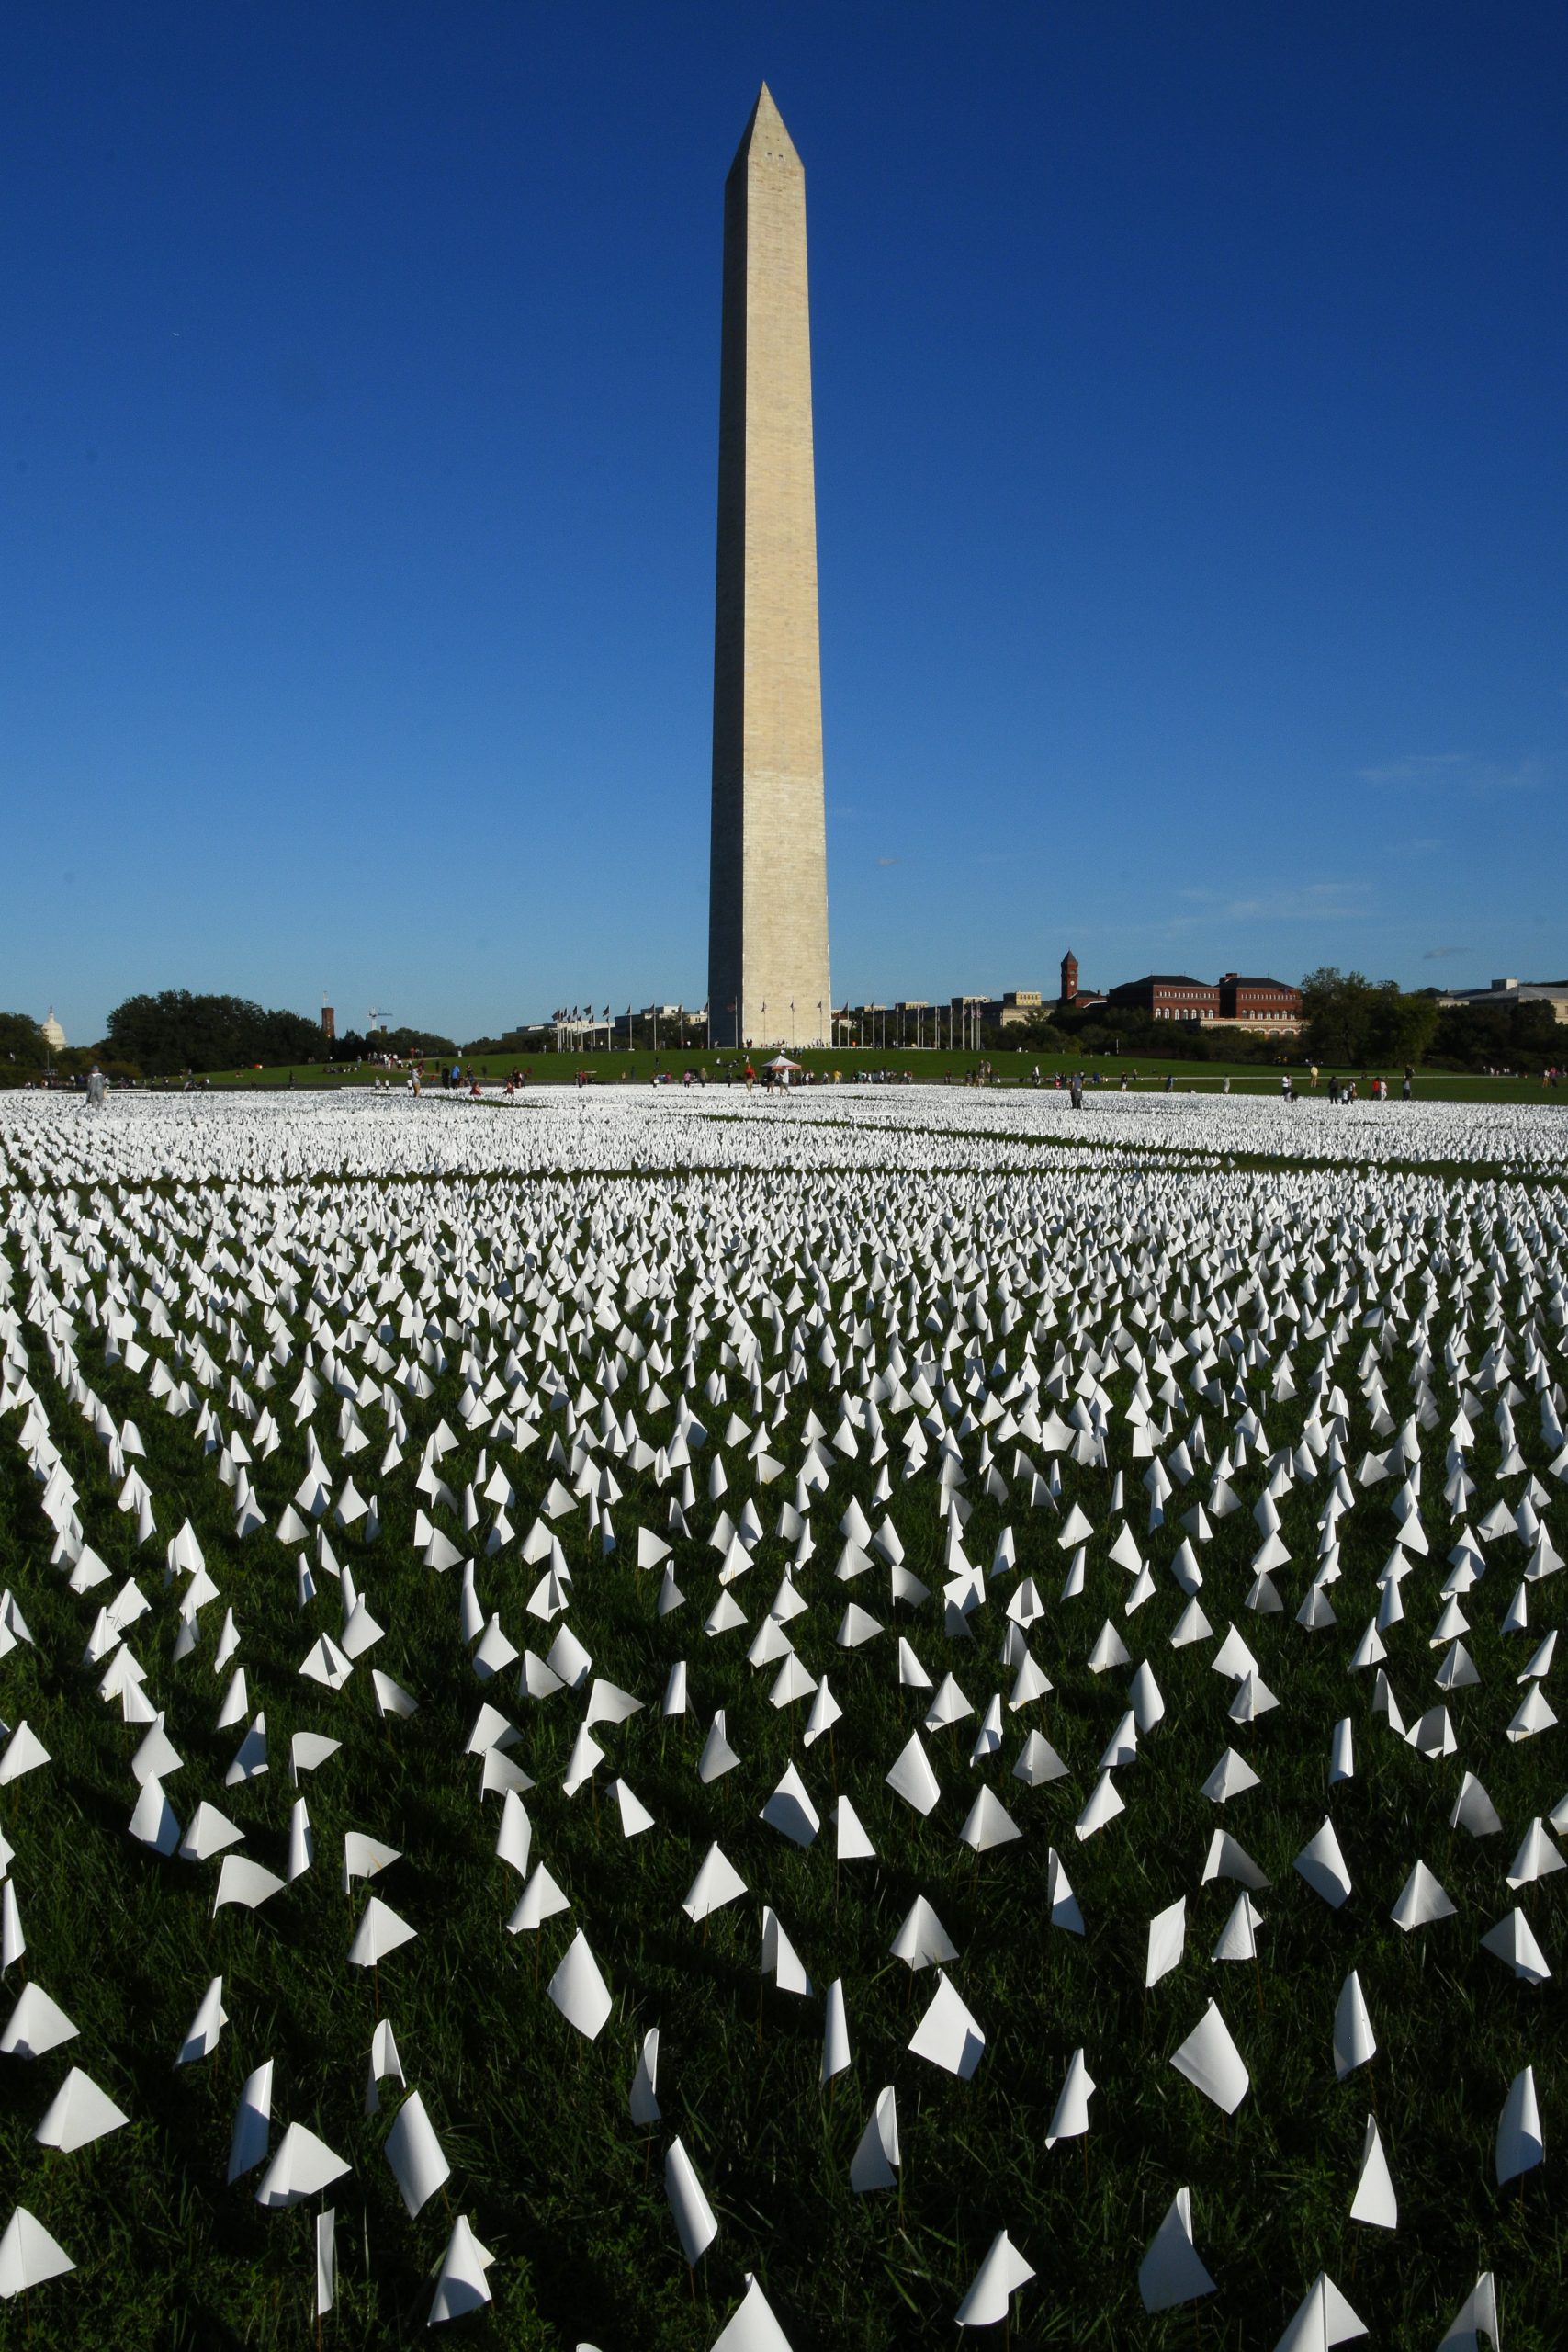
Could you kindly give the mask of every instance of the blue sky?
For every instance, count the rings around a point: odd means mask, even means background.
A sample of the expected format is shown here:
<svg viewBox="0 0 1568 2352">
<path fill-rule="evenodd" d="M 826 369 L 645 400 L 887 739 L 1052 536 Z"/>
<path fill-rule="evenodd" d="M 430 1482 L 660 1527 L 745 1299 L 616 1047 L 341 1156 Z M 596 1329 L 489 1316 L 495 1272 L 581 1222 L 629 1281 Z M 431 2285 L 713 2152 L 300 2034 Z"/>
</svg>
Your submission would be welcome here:
<svg viewBox="0 0 1568 2352">
<path fill-rule="evenodd" d="M 479 1035 L 567 1002 L 705 996 L 721 188 L 760 80 L 767 77 L 806 163 L 810 233 L 833 984 L 840 1000 L 1055 984 L 1066 945 L 1100 986 L 1156 968 L 1302 970 L 1332 960 L 1415 986 L 1568 973 L 1568 21 L 1557 6 L 548 6 L 448 0 L 113 6 L 24 0 L 0 27 L 0 264 L 7 291 L 3 419 L 0 1008 L 58 1009 L 72 1037 L 93 1038 L 122 994 L 181 985 Z"/>
</svg>

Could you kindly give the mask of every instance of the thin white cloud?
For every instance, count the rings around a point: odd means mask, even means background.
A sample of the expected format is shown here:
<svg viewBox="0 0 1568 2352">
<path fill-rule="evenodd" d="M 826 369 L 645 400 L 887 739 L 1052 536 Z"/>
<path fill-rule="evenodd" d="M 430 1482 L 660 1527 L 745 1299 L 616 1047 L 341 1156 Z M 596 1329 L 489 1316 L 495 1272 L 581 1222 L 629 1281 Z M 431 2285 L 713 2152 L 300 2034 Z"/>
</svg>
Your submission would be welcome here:
<svg viewBox="0 0 1568 2352">
<path fill-rule="evenodd" d="M 1378 786 L 1434 788 L 1450 786 L 1477 797 L 1538 788 L 1548 780 L 1545 762 L 1532 754 L 1510 761 L 1478 756 L 1464 752 L 1436 754 L 1409 754 L 1358 770 L 1359 780 Z"/>
<path fill-rule="evenodd" d="M 1447 752 L 1438 754 L 1407 754 L 1383 763 L 1366 766 L 1357 772 L 1360 780 L 1376 784 L 1428 784 L 1452 780 L 1454 772 L 1469 764 L 1470 755 L 1464 752 Z"/>
<path fill-rule="evenodd" d="M 1538 789 L 1546 780 L 1545 763 L 1538 757 L 1530 756 L 1512 763 L 1487 763 L 1479 767 L 1472 782 L 1472 790 L 1481 795 Z"/>
<path fill-rule="evenodd" d="M 1267 886 L 1233 895 L 1214 890 L 1189 888 L 1176 894 L 1202 911 L 1173 918 L 1166 929 L 1181 931 L 1219 918 L 1228 922 L 1317 922 L 1363 919 L 1373 911 L 1371 884 L 1358 878 L 1310 882 L 1288 888 Z"/>
</svg>

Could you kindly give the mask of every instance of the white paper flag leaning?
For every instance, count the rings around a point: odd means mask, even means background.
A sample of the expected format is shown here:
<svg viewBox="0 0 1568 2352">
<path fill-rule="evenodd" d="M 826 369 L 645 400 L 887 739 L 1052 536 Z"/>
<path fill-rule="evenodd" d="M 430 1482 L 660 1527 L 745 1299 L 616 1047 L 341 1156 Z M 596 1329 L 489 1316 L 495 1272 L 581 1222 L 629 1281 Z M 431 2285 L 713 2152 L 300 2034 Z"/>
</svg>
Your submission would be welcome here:
<svg viewBox="0 0 1568 2352">
<path fill-rule="evenodd" d="M 268 2152 L 272 2108 L 274 2062 L 268 2059 L 247 2078 L 242 2088 L 231 2131 L 228 2179 L 230 2186 L 265 2159 Z"/>
<path fill-rule="evenodd" d="M 657 2096 L 657 2081 L 660 2037 L 659 2029 L 653 2027 L 645 2035 L 628 2098 L 628 2107 L 631 2121 L 640 2128 L 649 2129 L 661 2120 L 661 2111 Z"/>
<path fill-rule="evenodd" d="M 851 2186 L 860 2195 L 897 2186 L 897 2171 L 900 2161 L 895 2090 L 889 2086 L 879 2092 L 874 2108 L 851 2162 Z"/>
<path fill-rule="evenodd" d="M 0 1758 L 0 1785 L 6 1784 L 51 1762 L 51 1754 L 23 1719 L 17 1725 Z M 18 2213 L 25 2213 L 25 2209 L 17 2208 Z M 27 2220 L 32 2223 L 32 2216 L 27 2215 Z"/>
<path fill-rule="evenodd" d="M 929 1815 L 940 1801 L 941 1789 L 917 1732 L 911 1733 L 908 1742 L 886 1777 L 886 1784 L 913 1809 L 923 1815 Z"/>
<path fill-rule="evenodd" d="M 982 1786 L 959 1833 L 960 1840 L 978 1854 L 998 1846 L 1019 1839 L 1022 1835 L 1017 1824 L 991 1791 Z"/>
<path fill-rule="evenodd" d="M 1275 2346 L 1275 2352 L 1332 2352 L 1332 2347 L 1367 2335 L 1367 2328 L 1332 2280 L 1321 2272 Z"/>
<path fill-rule="evenodd" d="M 1054 2148 L 1060 2140 L 1085 2135 L 1089 2127 L 1089 2102 L 1097 2086 L 1087 2067 L 1084 2050 L 1081 2045 L 1071 2057 L 1063 2087 L 1058 2097 L 1045 2140 L 1047 2150 Z"/>
<path fill-rule="evenodd" d="M 712 1914 L 748 1891 L 745 1884 L 716 1841 L 710 1847 L 682 1907 L 694 1925 L 706 1918 Z"/>
<path fill-rule="evenodd" d="M 85 2072 L 73 2066 L 33 2135 L 38 2143 L 69 2153 L 88 2144 L 126 2124 L 129 2119 Z"/>
<path fill-rule="evenodd" d="M 1144 2258 L 1138 2272 L 1139 2291 L 1146 2311 L 1150 2315 L 1182 2305 L 1213 2291 L 1215 2284 L 1194 2249 L 1190 2191 L 1185 2187 L 1179 2190 Z"/>
<path fill-rule="evenodd" d="M 711 2352 L 793 2352 L 789 2343 L 753 2273 L 745 2273 L 746 2292 L 741 2302 L 711 2347 Z"/>
<path fill-rule="evenodd" d="M 836 1858 L 839 1861 L 875 1859 L 875 1849 L 847 1796 L 841 1794 L 836 1801 L 832 1809 L 836 1836 Z"/>
<path fill-rule="evenodd" d="M 451 2233 L 426 2324 L 433 2325 L 468 2314 L 492 2300 L 486 2275 L 495 2258 L 475 2235 L 466 2217 L 459 2215 Z"/>
<path fill-rule="evenodd" d="M 1171 2057 L 1170 2064 L 1227 2114 L 1234 2113 L 1249 2089 L 1249 2074 L 1215 2004 L 1211 2000 L 1197 2026 Z"/>
<path fill-rule="evenodd" d="M 889 1947 L 892 1955 L 905 1962 L 913 1973 L 956 1959 L 957 1951 L 931 1905 L 923 1895 L 918 1894 Z"/>
<path fill-rule="evenodd" d="M 1493 2274 L 1489 2271 L 1480 2274 L 1471 2293 L 1464 2300 L 1439 2344 L 1438 2352 L 1479 2352 L 1483 2338 L 1494 2352 L 1501 2352 L 1501 2338 Z"/>
<path fill-rule="evenodd" d="M 1521 1910 L 1517 1906 L 1481 1939 L 1481 1948 L 1504 1962 L 1521 1981 L 1543 1984 L 1552 1973 L 1544 1954 Z"/>
<path fill-rule="evenodd" d="M 595 2040 L 611 2014 L 613 2000 L 583 1933 L 580 1930 L 562 1958 L 547 1989 L 551 2001 L 572 2026 L 589 2041 Z"/>
<path fill-rule="evenodd" d="M 985 2034 L 943 1972 L 939 1970 L 937 1990 L 908 2046 L 912 2053 L 967 2082 L 973 2076 L 984 2050 Z"/>
<path fill-rule="evenodd" d="M 335 2300 L 335 2209 L 325 2209 L 316 2217 L 315 2236 L 315 2264 L 316 2273 L 315 2309 L 318 2319 L 331 2312 Z"/>
<path fill-rule="evenodd" d="M 414 1939 L 418 1932 L 374 1894 L 367 1898 L 367 1906 L 350 1947 L 348 1958 L 352 1965 L 375 1967 L 382 1959 Z"/>
<path fill-rule="evenodd" d="M 960 2327 L 989 2326 L 1007 2318 L 1010 2296 L 1031 2281 L 1036 2274 L 1011 2244 L 1006 2231 L 998 2233 L 957 2312 L 956 2323 Z"/>
<path fill-rule="evenodd" d="M 1417 1859 L 1390 1915 L 1392 1922 L 1405 1931 L 1454 1916 L 1456 1907 L 1438 1881 L 1423 1861 Z"/>
<path fill-rule="evenodd" d="M 824 2086 L 839 2074 L 848 2069 L 852 2063 L 842 1982 L 841 1978 L 833 1980 L 828 1991 L 820 2082 Z"/>
<path fill-rule="evenodd" d="M 807 1997 L 813 1993 L 810 1979 L 782 1925 L 770 1906 L 764 1905 L 761 1925 L 761 1974 L 772 1975 L 779 1991 Z"/>
<path fill-rule="evenodd" d="M 24 1986 L 0 2035 L 0 2053 L 28 2059 L 39 2058 L 67 2041 L 77 2037 L 79 2030 L 37 1982 Z"/>
<path fill-rule="evenodd" d="M 216 2048 L 222 2028 L 229 2022 L 221 2003 L 222 1977 L 213 1979 L 206 1991 L 176 2058 L 175 2064 L 193 2063 L 208 2055 Z"/>
<path fill-rule="evenodd" d="M 679 2136 L 672 2141 L 665 2160 L 665 2188 L 687 2265 L 693 2267 L 717 2234 L 717 2223 Z"/>
<path fill-rule="evenodd" d="M 760 1813 L 760 1818 L 799 1847 L 809 1847 L 820 1826 L 819 1816 L 794 1763 L 788 1765 L 777 1786 Z"/>
<path fill-rule="evenodd" d="M 219 1909 L 233 1905 L 254 1910 L 282 1890 L 285 1882 L 261 1865 L 243 1856 L 229 1853 L 223 1857 L 212 1908 L 214 1917 Z"/>
<path fill-rule="evenodd" d="M 545 1920 L 570 1908 L 570 1902 L 543 1862 L 536 1862 L 517 1904 L 507 1922 L 508 1933 L 536 1932 Z"/>
<path fill-rule="evenodd" d="M 1184 1952 L 1186 1929 L 1186 1900 L 1184 1896 L 1155 1917 L 1148 1928 L 1145 1987 L 1149 1988 L 1179 1965 Z"/>
<path fill-rule="evenodd" d="M 416 2219 L 423 2207 L 450 2177 L 450 2168 L 417 2090 L 405 2099 L 388 2134 L 383 2152 L 396 2179 L 411 2220 Z"/>
<path fill-rule="evenodd" d="M 17 2207 L 0 2240 L 0 2297 L 6 2299 L 75 2269 L 76 2265 L 27 2208 Z"/>
<path fill-rule="evenodd" d="M 1528 2066 L 1513 2080 L 1499 2120 L 1495 2153 L 1496 2181 L 1501 2187 L 1544 2162 L 1544 2142 L 1532 2067 Z"/>
<path fill-rule="evenodd" d="M 1375 2119 L 1368 2116 L 1361 2167 L 1350 2211 L 1351 2220 L 1392 2231 L 1397 2228 L 1397 2200 Z"/>
<path fill-rule="evenodd" d="M 1357 1972 L 1352 1971 L 1345 1980 L 1337 2004 L 1333 2026 L 1333 2057 L 1337 2078 L 1342 2081 L 1353 2071 L 1375 2056 L 1378 2045 Z"/>
<path fill-rule="evenodd" d="M 373 2035 L 367 2074 L 364 2109 L 367 2117 L 379 2111 L 379 2084 L 386 2079 L 394 2080 L 400 2088 L 405 2087 L 405 2078 L 390 2019 L 382 2018 L 377 2025 Z"/>
<path fill-rule="evenodd" d="M 1347 1901 L 1352 1890 L 1350 1877 L 1331 1821 L 1325 1817 L 1321 1828 L 1295 1858 L 1293 1868 L 1331 1907 L 1337 1909 Z"/>
<path fill-rule="evenodd" d="M 299 2124 L 289 2124 L 256 2192 L 256 2201 L 272 2210 L 282 2210 L 317 2194 L 348 2173 L 350 2165 L 314 2134 Z"/>
<path fill-rule="evenodd" d="M 1257 1930 L 1264 1922 L 1263 1916 L 1253 1903 L 1251 1895 L 1244 1889 L 1234 1906 L 1215 1944 L 1212 1957 L 1215 1962 L 1238 1962 L 1258 1959 Z"/>
</svg>

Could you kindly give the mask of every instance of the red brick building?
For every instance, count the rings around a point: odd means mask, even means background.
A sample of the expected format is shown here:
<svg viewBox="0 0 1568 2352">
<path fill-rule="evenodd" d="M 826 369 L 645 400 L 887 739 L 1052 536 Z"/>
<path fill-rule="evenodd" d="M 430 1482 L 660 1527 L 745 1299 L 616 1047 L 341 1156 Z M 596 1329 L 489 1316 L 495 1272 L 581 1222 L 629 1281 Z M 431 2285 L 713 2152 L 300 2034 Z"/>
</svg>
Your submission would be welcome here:
<svg viewBox="0 0 1568 2352">
<path fill-rule="evenodd" d="M 1303 1012 L 1301 989 L 1267 977 L 1244 977 L 1232 972 L 1222 975 L 1218 987 L 1220 1018 L 1224 1021 L 1263 1026 L 1300 1023 Z"/>
<path fill-rule="evenodd" d="M 1293 1034 L 1303 1023 L 1302 997 L 1299 989 L 1268 977 L 1250 977 L 1230 972 L 1213 984 L 1181 974 L 1150 975 L 1110 990 L 1108 1005 L 1140 1011 L 1153 1018 L 1202 1025 L 1228 1025 L 1258 1031 Z"/>
<path fill-rule="evenodd" d="M 1102 993 L 1081 988 L 1079 978 L 1079 965 L 1074 953 L 1069 949 L 1060 961 L 1061 990 L 1056 1002 L 1058 1012 L 1085 1012 L 1103 1005 L 1106 1001 Z"/>
<path fill-rule="evenodd" d="M 1111 989 L 1106 1001 L 1110 1007 L 1141 1011 L 1154 1018 L 1191 1023 L 1213 1021 L 1220 1012 L 1220 990 L 1216 985 L 1202 982 L 1190 975 L 1152 975 Z"/>
</svg>

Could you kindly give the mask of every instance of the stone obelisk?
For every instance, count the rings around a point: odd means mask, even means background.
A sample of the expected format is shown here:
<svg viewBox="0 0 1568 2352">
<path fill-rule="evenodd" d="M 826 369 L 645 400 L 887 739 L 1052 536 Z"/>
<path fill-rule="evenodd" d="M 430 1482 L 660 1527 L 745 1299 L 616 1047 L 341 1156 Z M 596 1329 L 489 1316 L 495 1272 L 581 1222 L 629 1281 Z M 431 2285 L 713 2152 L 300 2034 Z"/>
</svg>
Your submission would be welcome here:
<svg viewBox="0 0 1568 2352">
<path fill-rule="evenodd" d="M 809 1045 L 831 1039 L 804 168 L 769 92 L 763 85 L 727 181 L 724 241 L 709 959 L 709 1037 L 714 1046 Z"/>
</svg>

